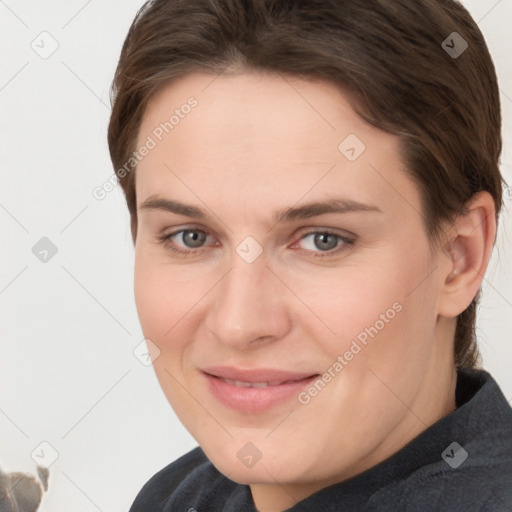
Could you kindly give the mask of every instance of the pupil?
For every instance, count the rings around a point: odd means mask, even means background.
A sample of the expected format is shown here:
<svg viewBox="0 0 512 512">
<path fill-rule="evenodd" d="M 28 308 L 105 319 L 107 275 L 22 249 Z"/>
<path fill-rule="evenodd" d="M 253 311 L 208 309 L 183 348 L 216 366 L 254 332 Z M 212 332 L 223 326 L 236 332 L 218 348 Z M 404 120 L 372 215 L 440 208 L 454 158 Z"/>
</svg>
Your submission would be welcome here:
<svg viewBox="0 0 512 512">
<path fill-rule="evenodd" d="M 195 248 L 199 247 L 205 242 L 206 236 L 204 232 L 198 231 L 185 231 L 183 234 L 183 243 L 189 247 Z"/>
<path fill-rule="evenodd" d="M 337 245 L 337 240 L 336 236 L 326 233 L 323 233 L 315 235 L 314 242 L 316 247 L 321 250 L 329 250 L 335 248 Z"/>
</svg>

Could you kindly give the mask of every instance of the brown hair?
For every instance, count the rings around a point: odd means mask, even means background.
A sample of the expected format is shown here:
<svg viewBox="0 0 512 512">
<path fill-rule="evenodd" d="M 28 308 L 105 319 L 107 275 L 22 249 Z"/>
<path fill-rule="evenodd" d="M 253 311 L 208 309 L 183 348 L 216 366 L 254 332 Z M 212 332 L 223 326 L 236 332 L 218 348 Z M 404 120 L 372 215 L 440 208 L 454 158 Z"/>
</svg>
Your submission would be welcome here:
<svg viewBox="0 0 512 512">
<path fill-rule="evenodd" d="M 130 158 L 135 150 L 139 127 L 148 101 L 154 93 L 173 78 L 194 71 L 213 73 L 248 69 L 281 73 L 331 82 L 350 95 L 360 116 L 370 123 L 400 137 L 404 159 L 422 194 L 424 225 L 432 240 L 438 240 L 442 223 L 461 213 L 472 196 L 479 191 L 488 191 L 495 200 L 497 219 L 502 200 L 502 182 L 498 162 L 501 151 L 501 124 L 499 94 L 494 66 L 479 28 L 464 7 L 453 0 L 202 0 L 157 0 L 147 2 L 136 15 L 125 40 L 112 87 L 112 111 L 108 133 L 111 159 L 126 197 L 134 241 L 137 228 L 135 185 L 135 161 Z M 479 361 L 475 335 L 477 295 L 470 306 L 458 316 L 455 339 L 455 360 L 457 367 L 475 367 Z"/>
</svg>

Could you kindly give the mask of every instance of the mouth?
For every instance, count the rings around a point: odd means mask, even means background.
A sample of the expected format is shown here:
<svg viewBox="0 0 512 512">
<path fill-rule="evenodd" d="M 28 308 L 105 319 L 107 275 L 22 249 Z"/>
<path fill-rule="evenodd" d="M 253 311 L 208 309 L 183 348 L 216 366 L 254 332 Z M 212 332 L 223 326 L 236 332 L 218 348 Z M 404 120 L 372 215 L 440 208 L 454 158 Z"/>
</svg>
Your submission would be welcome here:
<svg viewBox="0 0 512 512">
<path fill-rule="evenodd" d="M 301 373 L 270 369 L 257 369 L 243 370 L 227 367 L 216 367 L 202 370 L 202 374 L 206 379 L 209 391 L 221 404 L 242 413 L 254 414 L 263 412 L 284 403 L 290 403 L 298 397 L 299 393 L 320 375 L 316 373 Z"/>
<path fill-rule="evenodd" d="M 292 382 L 298 382 L 293 380 L 279 381 L 274 381 L 252 382 L 247 382 L 218 377 L 217 377 L 229 384 L 236 387 L 240 387 L 244 388 L 248 387 L 257 388 L 263 388 L 277 386 L 287 383 Z"/>
</svg>

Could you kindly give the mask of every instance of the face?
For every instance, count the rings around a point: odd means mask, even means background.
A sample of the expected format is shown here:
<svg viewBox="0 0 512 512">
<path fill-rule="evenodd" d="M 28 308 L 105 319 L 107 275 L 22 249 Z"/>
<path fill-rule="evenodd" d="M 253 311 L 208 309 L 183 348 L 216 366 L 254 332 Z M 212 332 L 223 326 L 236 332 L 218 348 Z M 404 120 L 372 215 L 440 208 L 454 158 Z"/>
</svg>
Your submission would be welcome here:
<svg viewBox="0 0 512 512">
<path fill-rule="evenodd" d="M 152 341 L 155 371 L 171 406 L 216 467 L 234 481 L 252 484 L 253 493 L 278 481 L 298 497 L 352 476 L 386 458 L 448 411 L 445 387 L 453 376 L 452 347 L 437 309 L 447 258 L 432 252 L 424 229 L 419 190 L 403 167 L 397 138 L 369 126 L 355 114 L 348 98 L 330 84 L 268 74 L 248 73 L 216 76 L 190 73 L 160 90 L 146 109 L 137 143 L 151 148 L 137 166 L 136 182 L 138 229 L 136 240 L 135 289 L 138 312 L 145 337 Z"/>
</svg>

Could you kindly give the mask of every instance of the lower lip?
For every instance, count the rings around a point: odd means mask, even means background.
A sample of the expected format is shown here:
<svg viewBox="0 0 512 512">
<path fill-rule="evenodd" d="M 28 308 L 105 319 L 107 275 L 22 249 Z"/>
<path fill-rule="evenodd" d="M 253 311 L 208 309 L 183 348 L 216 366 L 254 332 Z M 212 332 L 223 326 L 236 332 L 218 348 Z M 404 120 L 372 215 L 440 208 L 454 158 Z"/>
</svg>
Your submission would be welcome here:
<svg viewBox="0 0 512 512">
<path fill-rule="evenodd" d="M 264 388 L 244 387 L 239 387 L 232 385 L 217 377 L 212 376 L 203 372 L 208 382 L 209 388 L 213 395 L 223 404 L 240 412 L 253 414 L 263 412 L 271 408 L 297 397 L 301 391 L 319 377 L 316 375 L 296 381 L 289 381 L 279 385 Z"/>
</svg>

